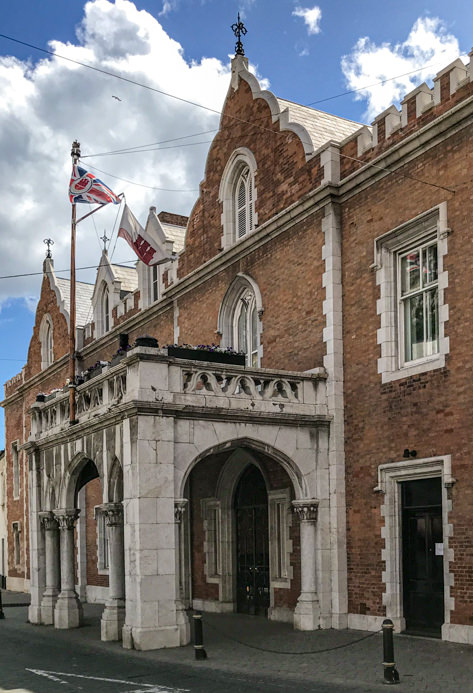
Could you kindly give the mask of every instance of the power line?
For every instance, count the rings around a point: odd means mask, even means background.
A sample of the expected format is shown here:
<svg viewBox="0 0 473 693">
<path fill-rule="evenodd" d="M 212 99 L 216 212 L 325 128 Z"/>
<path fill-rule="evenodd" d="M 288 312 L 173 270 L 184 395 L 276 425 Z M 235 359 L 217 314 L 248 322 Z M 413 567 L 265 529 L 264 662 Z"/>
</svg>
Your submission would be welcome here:
<svg viewBox="0 0 473 693">
<path fill-rule="evenodd" d="M 168 189 L 151 186 L 135 182 L 115 175 L 107 172 L 88 163 L 87 164 L 88 168 L 90 168 L 104 174 L 109 177 L 140 187 L 158 191 L 167 192 L 187 193 L 192 192 L 198 192 L 198 189 Z"/>
<path fill-rule="evenodd" d="M 5 279 L 19 278 L 44 275 L 43 271 L 38 272 L 34 272 L 18 274 L 0 276 L 0 280 Z M 76 267 L 76 271 L 91 269 L 98 269 L 99 265 L 94 265 L 88 266 Z M 120 261 L 120 264 L 127 264 L 134 263 L 138 260 L 135 258 L 131 260 L 124 260 Z M 68 269 L 55 270 L 55 274 L 69 273 L 71 269 L 67 268 Z"/>
<path fill-rule="evenodd" d="M 146 152 L 148 147 L 155 147 L 158 145 L 164 144 L 203 135 L 219 131 L 215 128 L 210 130 L 202 131 L 201 132 L 183 136 L 155 142 L 143 145 L 138 145 L 134 147 L 120 149 L 107 152 L 102 152 L 91 154 L 81 156 L 81 159 L 89 158 L 99 156 L 103 156 L 116 155 L 130 153 L 139 153 L 143 148 Z"/>
</svg>

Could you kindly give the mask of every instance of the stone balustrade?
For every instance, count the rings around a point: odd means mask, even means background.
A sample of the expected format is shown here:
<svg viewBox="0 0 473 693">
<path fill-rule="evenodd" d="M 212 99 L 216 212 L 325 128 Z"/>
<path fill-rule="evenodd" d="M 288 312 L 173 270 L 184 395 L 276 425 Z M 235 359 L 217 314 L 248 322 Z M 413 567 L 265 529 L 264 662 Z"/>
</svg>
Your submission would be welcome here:
<svg viewBox="0 0 473 693">
<path fill-rule="evenodd" d="M 327 417 L 326 386 L 326 371 L 319 367 L 308 373 L 291 372 L 214 363 L 168 357 L 165 350 L 148 347 L 138 347 L 129 351 L 121 363 L 113 367 L 106 367 L 98 374 L 76 388 L 76 417 L 79 424 L 108 415 L 120 405 L 134 404 L 173 409 L 199 410 L 204 417 L 203 410 L 228 410 L 236 414 L 240 412 L 253 412 L 277 417 L 283 415 L 316 416 Z M 67 391 L 59 391 L 53 396 L 48 396 L 44 402 L 35 402 L 31 409 L 32 426 L 30 440 L 34 441 L 46 436 L 55 435 L 69 426 L 69 396 Z"/>
</svg>

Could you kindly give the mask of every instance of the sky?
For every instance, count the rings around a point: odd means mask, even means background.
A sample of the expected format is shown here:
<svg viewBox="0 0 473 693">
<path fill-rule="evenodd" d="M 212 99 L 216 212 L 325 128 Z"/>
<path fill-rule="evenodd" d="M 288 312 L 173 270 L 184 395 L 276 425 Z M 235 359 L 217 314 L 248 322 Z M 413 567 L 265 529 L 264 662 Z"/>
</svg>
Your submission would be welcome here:
<svg viewBox="0 0 473 693">
<path fill-rule="evenodd" d="M 208 147 L 218 125 L 219 113 L 229 86 L 230 62 L 236 40 L 231 30 L 239 11 L 247 30 L 242 42 L 251 67 L 263 86 L 281 97 L 369 125 L 376 115 L 417 86 L 460 56 L 466 62 L 473 43 L 473 4 L 467 1 L 365 0 L 175 0 L 18 0 L 3 5 L 0 43 L 0 324 L 4 338 L 0 347 L 0 378 L 3 383 L 19 371 L 26 360 L 40 288 L 46 238 L 53 239 L 52 253 L 58 276 L 68 277 L 71 209 L 67 193 L 71 167 L 70 150 L 73 139 L 81 141 L 82 163 L 118 193 L 124 192 L 129 206 L 143 225 L 151 205 L 163 210 L 189 215 L 203 174 Z M 78 226 L 76 267 L 95 267 L 100 256 L 104 231 L 109 239 L 109 254 L 114 262 L 132 264 L 133 253 L 122 239 L 116 239 L 120 210 L 111 204 Z M 78 269 L 77 280 L 94 282 L 95 269 Z M 0 414 L 0 449 L 4 437 Z"/>
</svg>

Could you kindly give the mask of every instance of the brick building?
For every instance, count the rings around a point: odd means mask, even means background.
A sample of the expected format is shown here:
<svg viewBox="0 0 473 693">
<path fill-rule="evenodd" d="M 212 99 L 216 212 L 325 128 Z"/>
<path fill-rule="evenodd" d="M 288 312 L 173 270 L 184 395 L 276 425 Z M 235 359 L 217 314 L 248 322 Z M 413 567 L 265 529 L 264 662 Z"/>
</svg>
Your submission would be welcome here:
<svg viewBox="0 0 473 693">
<path fill-rule="evenodd" d="M 179 260 L 160 269 L 116 267 L 103 253 L 95 285 L 79 285 L 77 320 L 79 370 L 86 380 L 77 387 L 77 424 L 69 425 L 67 378 L 69 282 L 55 278 L 53 263 L 48 258 L 26 367 L 5 388 L 10 584 L 31 588 L 30 621 L 68 629 L 81 623 L 81 599 L 103 601 L 102 639 L 123 639 L 124 646 L 145 649 L 182 644 L 189 640 L 188 606 L 215 611 L 244 611 L 294 623 L 295 628 L 378 628 L 387 616 L 401 629 L 473 644 L 470 408 L 473 396 L 468 385 L 472 365 L 469 340 L 473 303 L 469 282 L 473 97 L 473 66 L 457 60 L 436 75 L 432 90 L 425 83 L 403 98 L 401 112 L 392 105 L 368 127 L 283 100 L 261 89 L 243 56 L 236 56 L 219 130 L 209 150 L 204 180 L 189 219 L 150 210 L 147 225 L 161 225 Z M 215 355 L 180 352 L 162 345 L 216 343 L 246 353 L 245 365 L 214 361 Z"/>
</svg>

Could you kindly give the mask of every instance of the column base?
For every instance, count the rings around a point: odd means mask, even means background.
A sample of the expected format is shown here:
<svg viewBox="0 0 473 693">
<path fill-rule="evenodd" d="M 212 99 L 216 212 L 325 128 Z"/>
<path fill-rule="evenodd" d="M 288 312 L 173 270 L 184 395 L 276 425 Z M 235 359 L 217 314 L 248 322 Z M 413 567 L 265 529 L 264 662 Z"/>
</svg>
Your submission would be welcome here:
<svg viewBox="0 0 473 693">
<path fill-rule="evenodd" d="M 28 620 L 30 624 L 38 625 L 42 623 L 41 616 L 41 607 L 37 605 L 30 604 L 28 608 Z"/>
<path fill-rule="evenodd" d="M 44 625 L 54 625 L 54 618 L 55 608 L 58 598 L 59 590 L 55 589 L 47 589 L 44 594 L 41 603 L 41 623 Z"/>
<path fill-rule="evenodd" d="M 189 644 L 191 639 L 190 630 L 190 625 L 187 613 L 186 612 L 184 604 L 181 600 L 176 600 L 176 623 L 179 630 L 179 645 L 183 646 Z"/>
<path fill-rule="evenodd" d="M 101 619 L 101 641 L 118 641 L 122 639 L 122 631 L 125 620 L 125 601 L 121 599 L 110 599 L 106 604 Z"/>
<path fill-rule="evenodd" d="M 82 605 L 76 593 L 72 590 L 68 590 L 60 593 L 57 600 L 54 612 L 54 626 L 58 629 L 69 629 L 78 627 L 81 625 L 83 617 L 83 612 Z"/>
<path fill-rule="evenodd" d="M 180 647 L 180 632 L 178 626 L 173 626 L 158 628 L 142 628 L 125 625 L 122 631 L 122 642 L 125 649 L 147 650 L 160 649 L 170 647 Z"/>
<path fill-rule="evenodd" d="M 302 593 L 299 598 L 294 613 L 294 630 L 309 631 L 320 629 L 321 623 L 320 605 L 316 593 Z"/>
</svg>

